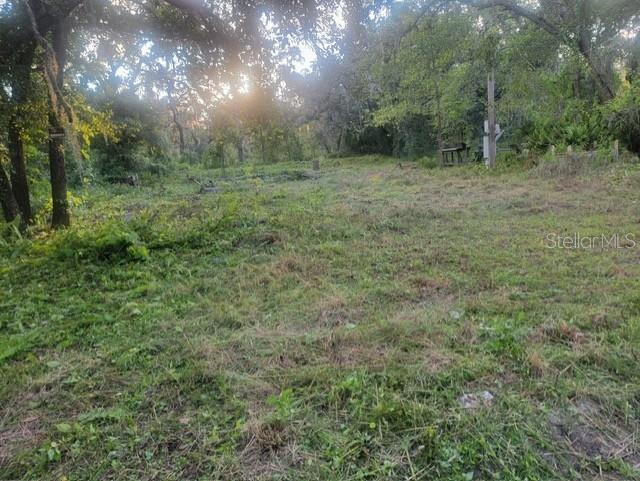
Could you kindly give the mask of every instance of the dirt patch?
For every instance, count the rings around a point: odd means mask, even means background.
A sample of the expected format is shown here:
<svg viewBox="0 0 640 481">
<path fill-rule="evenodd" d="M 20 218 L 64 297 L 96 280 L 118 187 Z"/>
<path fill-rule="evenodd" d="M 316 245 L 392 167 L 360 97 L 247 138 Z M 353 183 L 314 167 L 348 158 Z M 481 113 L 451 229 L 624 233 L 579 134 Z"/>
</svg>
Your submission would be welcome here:
<svg viewBox="0 0 640 481">
<path fill-rule="evenodd" d="M 249 420 L 246 426 L 246 443 L 239 455 L 242 467 L 242 479 L 251 480 L 273 479 L 279 473 L 283 473 L 302 464 L 306 461 L 306 457 L 295 440 L 295 433 L 286 425 L 279 421 L 253 418 Z"/>
<path fill-rule="evenodd" d="M 622 460 L 636 469 L 640 469 L 640 453 L 637 448 L 640 438 L 640 430 L 636 427 L 631 429 L 606 416 L 599 405 L 590 399 L 575 399 L 569 408 L 553 410 L 549 418 L 549 423 L 553 439 L 558 443 L 565 445 L 568 450 L 570 461 L 574 468 L 579 469 L 585 460 L 590 460 L 597 458 L 609 461 L 616 459 Z"/>
<path fill-rule="evenodd" d="M 291 436 L 291 434 L 283 422 L 274 420 L 268 420 L 250 419 L 246 426 L 247 443 L 244 450 L 255 448 L 261 455 L 269 453 L 276 453 L 286 445 Z"/>
<path fill-rule="evenodd" d="M 318 262 L 311 257 L 303 256 L 295 254 L 288 254 L 282 256 L 274 261 L 272 265 L 272 271 L 275 277 L 281 277 L 291 275 L 302 278 L 306 281 L 319 278 L 326 272 L 326 266 Z"/>
<path fill-rule="evenodd" d="M 428 301 L 441 299 L 445 298 L 451 294 L 451 282 L 447 279 L 443 279 L 420 277 L 416 277 L 410 280 L 412 284 L 418 291 L 418 298 L 422 301 Z"/>
<path fill-rule="evenodd" d="M 39 416 L 34 413 L 26 413 L 17 423 L 4 428 L 0 432 L 0 466 L 4 465 L 10 461 L 14 455 L 23 450 L 37 445 L 43 436 L 43 432 Z"/>
</svg>

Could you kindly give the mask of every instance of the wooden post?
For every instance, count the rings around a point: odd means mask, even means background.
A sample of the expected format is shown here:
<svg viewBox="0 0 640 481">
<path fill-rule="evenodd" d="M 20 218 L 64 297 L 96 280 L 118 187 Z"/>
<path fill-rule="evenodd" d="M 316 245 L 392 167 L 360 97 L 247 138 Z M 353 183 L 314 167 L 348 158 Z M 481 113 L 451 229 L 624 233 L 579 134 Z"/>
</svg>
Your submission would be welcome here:
<svg viewBox="0 0 640 481">
<path fill-rule="evenodd" d="M 496 142 L 496 116 L 495 93 L 495 68 L 492 68 L 488 76 L 487 87 L 488 85 L 488 124 L 489 130 L 488 134 L 489 145 L 488 152 L 489 156 L 488 161 L 488 167 L 491 169 L 495 168 L 496 164 L 497 147 Z"/>
<path fill-rule="evenodd" d="M 554 159 L 556 155 L 556 150 L 555 145 L 551 145 L 550 149 L 551 155 Z"/>
<path fill-rule="evenodd" d="M 613 144 L 613 158 L 615 162 L 618 162 L 619 160 L 619 140 L 615 140 Z"/>
</svg>

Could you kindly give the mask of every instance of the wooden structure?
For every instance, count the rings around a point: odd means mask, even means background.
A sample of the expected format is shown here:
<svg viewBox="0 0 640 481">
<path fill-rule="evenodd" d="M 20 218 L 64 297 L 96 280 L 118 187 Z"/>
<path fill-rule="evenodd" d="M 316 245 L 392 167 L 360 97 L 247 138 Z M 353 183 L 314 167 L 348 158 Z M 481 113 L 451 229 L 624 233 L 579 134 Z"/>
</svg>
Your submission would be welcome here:
<svg viewBox="0 0 640 481">
<path fill-rule="evenodd" d="M 448 166 L 459 165 L 468 162 L 469 156 L 470 147 L 465 144 L 466 143 L 462 143 L 457 146 L 440 149 L 439 151 L 441 155 L 441 162 L 443 166 Z"/>
</svg>

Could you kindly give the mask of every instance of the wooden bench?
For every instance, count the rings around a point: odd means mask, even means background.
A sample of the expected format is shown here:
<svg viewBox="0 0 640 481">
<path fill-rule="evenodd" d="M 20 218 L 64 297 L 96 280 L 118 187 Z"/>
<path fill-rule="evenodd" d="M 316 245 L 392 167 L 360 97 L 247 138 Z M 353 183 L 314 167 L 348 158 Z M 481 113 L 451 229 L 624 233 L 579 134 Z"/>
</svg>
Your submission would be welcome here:
<svg viewBox="0 0 640 481">
<path fill-rule="evenodd" d="M 448 166 L 459 165 L 468 162 L 469 158 L 469 154 L 470 148 L 464 143 L 462 143 L 457 146 L 445 148 L 439 150 L 441 157 L 441 162 L 442 166 Z"/>
</svg>

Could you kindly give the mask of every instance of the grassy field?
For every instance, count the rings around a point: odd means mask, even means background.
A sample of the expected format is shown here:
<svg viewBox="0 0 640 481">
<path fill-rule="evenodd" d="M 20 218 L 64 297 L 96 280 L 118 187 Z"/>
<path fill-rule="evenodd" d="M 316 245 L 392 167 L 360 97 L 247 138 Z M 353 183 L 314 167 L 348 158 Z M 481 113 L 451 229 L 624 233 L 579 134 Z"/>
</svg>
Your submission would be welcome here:
<svg viewBox="0 0 640 481">
<path fill-rule="evenodd" d="M 224 173 L 237 178 L 219 183 L 221 193 L 199 194 L 193 179 L 218 178 L 223 172 L 179 169 L 164 180 L 137 187 L 93 188 L 81 194 L 75 213 L 76 226 L 68 231 L 0 244 L 0 479 L 77 480 L 528 480 L 579 479 L 640 480 L 640 167 L 631 165 L 602 167 L 588 174 L 566 177 L 547 170 L 486 172 L 477 166 L 435 171 L 379 158 L 329 160 L 318 177 L 303 175 L 306 166 L 294 164 Z M 591 236 L 634 233 L 639 244 L 621 238 L 620 248 L 550 249 L 548 234 Z"/>
</svg>

